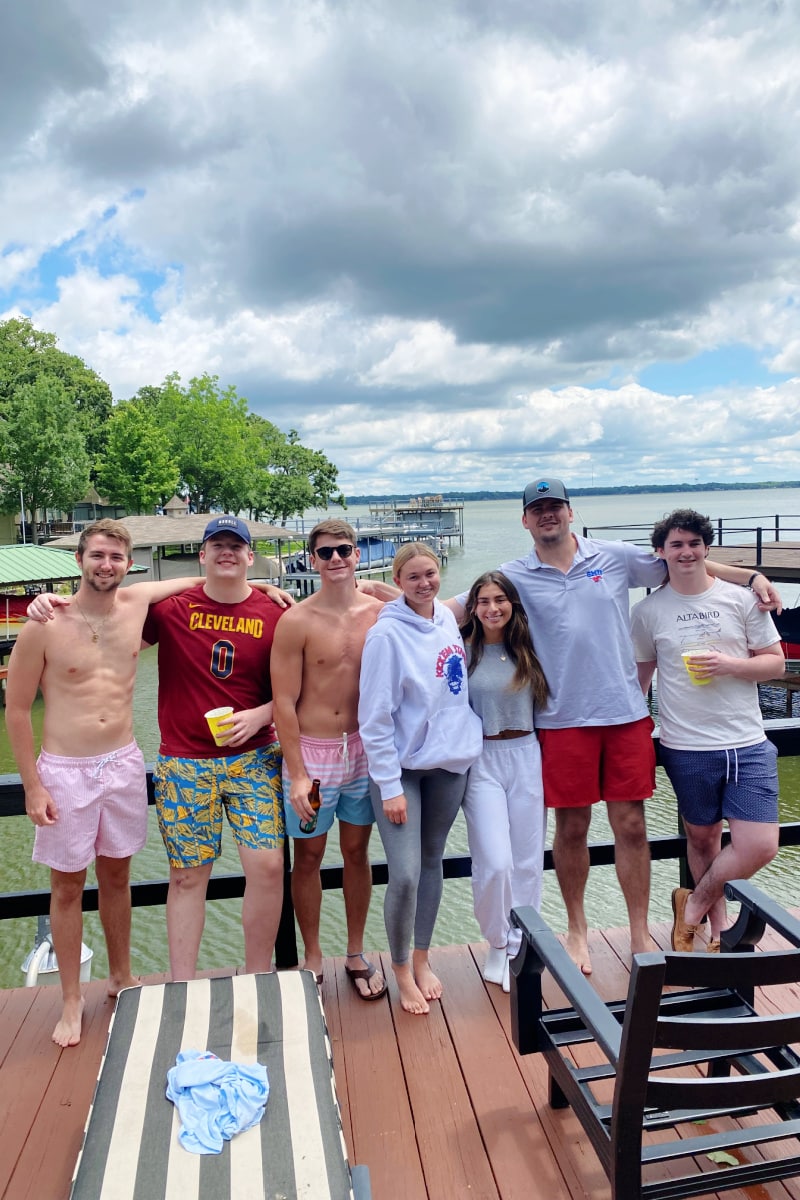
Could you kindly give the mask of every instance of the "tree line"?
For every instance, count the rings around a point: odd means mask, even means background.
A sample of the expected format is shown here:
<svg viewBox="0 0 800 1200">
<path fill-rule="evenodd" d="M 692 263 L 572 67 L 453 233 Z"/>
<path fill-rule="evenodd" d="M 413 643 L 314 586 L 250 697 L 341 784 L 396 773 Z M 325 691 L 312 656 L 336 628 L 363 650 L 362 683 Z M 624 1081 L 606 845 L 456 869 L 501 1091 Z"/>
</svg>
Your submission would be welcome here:
<svg viewBox="0 0 800 1200">
<path fill-rule="evenodd" d="M 270 421 L 250 411 L 247 400 L 232 386 L 222 387 L 218 377 L 206 374 L 183 384 L 178 374 L 170 374 L 161 384 L 143 386 L 132 398 L 114 403 L 109 385 L 78 357 L 59 350 L 55 334 L 35 329 L 28 318 L 13 318 L 0 323 L 0 512 L 23 511 L 35 537 L 37 513 L 47 509 L 68 512 L 85 497 L 91 485 L 112 505 L 123 507 L 131 514 L 152 513 L 179 492 L 195 511 L 247 512 L 252 519 L 283 523 L 310 508 L 345 502 L 336 485 L 338 470 L 322 452 L 302 445 L 296 430 L 285 433 Z"/>
</svg>

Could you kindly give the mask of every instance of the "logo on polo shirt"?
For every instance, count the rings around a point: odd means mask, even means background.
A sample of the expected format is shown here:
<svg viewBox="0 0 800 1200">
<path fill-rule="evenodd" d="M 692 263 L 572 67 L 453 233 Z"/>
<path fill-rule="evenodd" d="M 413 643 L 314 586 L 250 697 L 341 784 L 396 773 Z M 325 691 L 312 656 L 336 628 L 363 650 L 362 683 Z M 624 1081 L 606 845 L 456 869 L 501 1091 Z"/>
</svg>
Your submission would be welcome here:
<svg viewBox="0 0 800 1200">
<path fill-rule="evenodd" d="M 595 568 L 586 571 L 586 576 L 594 582 L 597 583 L 601 582 L 603 577 L 603 572 L 601 568 Z"/>
</svg>

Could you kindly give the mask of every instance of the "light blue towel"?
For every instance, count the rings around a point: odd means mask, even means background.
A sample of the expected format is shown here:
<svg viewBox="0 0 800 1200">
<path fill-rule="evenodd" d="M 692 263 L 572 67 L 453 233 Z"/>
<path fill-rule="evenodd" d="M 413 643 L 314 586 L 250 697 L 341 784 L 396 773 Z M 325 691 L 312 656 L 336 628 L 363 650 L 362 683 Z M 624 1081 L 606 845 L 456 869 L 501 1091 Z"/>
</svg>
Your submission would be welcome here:
<svg viewBox="0 0 800 1200">
<path fill-rule="evenodd" d="M 167 1072 L 168 1085 L 166 1095 L 177 1107 L 182 1125 L 179 1135 L 180 1144 L 188 1151 L 203 1154 L 218 1154 L 226 1140 L 256 1124 L 262 1118 L 269 1092 L 266 1067 L 262 1064 L 244 1065 L 222 1060 L 212 1053 L 193 1050 L 185 1050 L 178 1053 L 175 1066 Z"/>
</svg>

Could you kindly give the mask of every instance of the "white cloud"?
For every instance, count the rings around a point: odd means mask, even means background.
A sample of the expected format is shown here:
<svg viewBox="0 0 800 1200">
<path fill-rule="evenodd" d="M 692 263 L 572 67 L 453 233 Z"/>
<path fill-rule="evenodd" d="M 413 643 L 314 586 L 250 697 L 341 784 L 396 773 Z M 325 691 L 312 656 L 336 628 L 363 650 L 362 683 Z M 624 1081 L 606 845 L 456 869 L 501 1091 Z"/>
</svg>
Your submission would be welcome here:
<svg viewBox="0 0 800 1200">
<path fill-rule="evenodd" d="M 782 376 L 800 374 L 799 211 L 795 22 L 790 6 L 757 0 L 746 6 L 663 0 L 639 7 L 612 0 L 521 5 L 514 1 L 445 0 L 439 5 L 358 0 L 224 0 L 220 3 L 38 0 L 16 9 L 7 45 L 29 47 L 24 72 L 0 71 L 0 132 L 7 168 L 0 183 L 0 308 L 25 311 L 106 377 L 119 398 L 176 370 L 185 378 L 210 370 L 241 389 L 253 406 L 332 455 L 346 488 L 418 488 L 446 478 L 461 486 L 513 486 L 538 454 L 555 470 L 596 460 L 633 482 L 698 472 L 796 477 L 797 383 Z M 714 351 L 717 376 L 684 374 L 672 395 L 636 383 L 646 368 L 676 364 Z M 739 380 L 745 350 L 757 383 Z"/>
</svg>

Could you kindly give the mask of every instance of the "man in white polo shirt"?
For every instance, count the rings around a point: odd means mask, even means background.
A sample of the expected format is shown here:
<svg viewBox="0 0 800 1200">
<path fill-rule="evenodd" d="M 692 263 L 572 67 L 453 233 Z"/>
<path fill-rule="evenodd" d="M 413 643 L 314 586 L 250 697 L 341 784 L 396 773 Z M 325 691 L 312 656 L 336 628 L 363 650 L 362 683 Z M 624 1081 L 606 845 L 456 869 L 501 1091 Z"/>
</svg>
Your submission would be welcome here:
<svg viewBox="0 0 800 1200">
<path fill-rule="evenodd" d="M 657 555 L 667 564 L 669 582 L 635 606 L 632 615 L 632 633 L 642 689 L 645 694 L 657 669 L 661 759 L 676 794 L 687 837 L 687 856 L 696 887 L 674 889 L 672 949 L 691 952 L 699 923 L 708 915 L 710 929 L 709 952 L 719 952 L 721 931 L 726 925 L 724 885 L 729 879 L 748 878 L 774 858 L 778 847 L 778 788 L 775 747 L 766 739 L 758 701 L 757 682 L 781 676 L 786 668 L 778 633 L 769 614 L 760 611 L 753 593 L 711 577 L 707 568 L 708 549 L 713 540 L 713 528 L 707 517 L 688 509 L 675 511 L 655 525 L 651 540 Z M 723 820 L 728 820 L 732 841 L 723 849 L 721 843 Z"/>
</svg>

